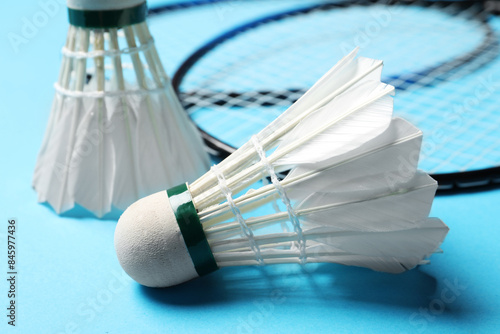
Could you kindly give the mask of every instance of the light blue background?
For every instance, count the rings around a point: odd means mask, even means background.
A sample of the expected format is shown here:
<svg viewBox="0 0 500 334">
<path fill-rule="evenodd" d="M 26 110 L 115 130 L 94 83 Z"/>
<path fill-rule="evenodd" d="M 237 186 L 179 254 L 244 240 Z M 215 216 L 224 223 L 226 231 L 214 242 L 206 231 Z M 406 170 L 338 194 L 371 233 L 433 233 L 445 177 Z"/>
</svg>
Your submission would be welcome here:
<svg viewBox="0 0 500 334">
<path fill-rule="evenodd" d="M 114 221 L 88 218 L 77 219 L 57 216 L 51 209 L 37 203 L 36 194 L 31 187 L 32 172 L 48 118 L 60 61 L 60 49 L 64 42 L 67 28 L 66 10 L 61 0 L 55 8 L 54 15 L 15 51 L 9 40 L 9 33 L 21 34 L 23 18 L 31 18 L 43 9 L 37 0 L 3 3 L 0 12 L 0 74 L 0 269 L 0 327 L 2 333 L 260 333 L 352 332 L 375 333 L 492 333 L 500 328 L 500 299 L 499 216 L 500 190 L 462 195 L 436 197 L 432 212 L 451 227 L 443 247 L 445 253 L 432 256 L 432 264 L 400 275 L 383 274 L 357 268 L 328 264 L 300 266 L 288 265 L 260 268 L 255 267 L 222 269 L 208 276 L 177 287 L 159 290 L 141 287 L 126 276 L 118 265 L 113 246 Z M 185 33 L 195 29 L 199 31 L 199 43 L 243 20 L 253 18 L 265 12 L 287 8 L 291 2 L 276 2 L 267 7 L 260 5 L 243 12 L 236 7 L 217 7 L 202 21 L 183 22 L 177 28 Z M 17 218 L 18 276 L 17 327 L 7 326 L 6 237 L 8 218 Z M 158 45 L 170 73 L 174 70 L 180 61 L 197 46 L 195 38 L 192 45 L 171 48 L 167 45 Z"/>
</svg>

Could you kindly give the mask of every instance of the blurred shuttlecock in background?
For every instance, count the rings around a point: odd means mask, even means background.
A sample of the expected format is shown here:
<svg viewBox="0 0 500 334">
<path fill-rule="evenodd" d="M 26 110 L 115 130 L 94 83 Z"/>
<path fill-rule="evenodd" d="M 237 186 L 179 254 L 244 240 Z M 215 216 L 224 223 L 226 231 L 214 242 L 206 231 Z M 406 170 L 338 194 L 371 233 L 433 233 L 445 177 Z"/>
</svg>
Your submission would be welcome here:
<svg viewBox="0 0 500 334">
<path fill-rule="evenodd" d="M 417 168 L 422 132 L 402 119 L 392 118 L 394 87 L 379 82 L 383 62 L 361 57 L 355 58 L 356 50 L 339 62 L 300 99 L 279 117 L 234 153 L 196 181 L 153 194 L 133 204 L 120 218 L 115 234 L 115 245 L 119 261 L 126 272 L 139 283 L 153 287 L 163 287 L 178 284 L 225 266 L 289 263 L 330 262 L 365 267 L 384 272 L 399 273 L 428 262 L 426 258 L 438 250 L 449 228 L 437 218 L 428 218 L 437 185 L 435 181 Z M 278 212 L 265 214 L 259 208 L 274 202 Z M 276 173 L 291 170 L 281 181 Z"/>
<path fill-rule="evenodd" d="M 78 204 L 100 217 L 115 208 L 123 210 L 137 199 L 187 180 L 194 180 L 208 170 L 209 159 L 199 134 L 181 107 L 159 58 L 145 20 L 147 9 L 145 0 L 108 0 L 102 1 L 80 0 L 68 0 L 70 26 L 63 54 L 62 64 L 49 122 L 36 165 L 33 183 L 40 202 L 48 202 L 57 213 L 66 211 Z"/>
</svg>

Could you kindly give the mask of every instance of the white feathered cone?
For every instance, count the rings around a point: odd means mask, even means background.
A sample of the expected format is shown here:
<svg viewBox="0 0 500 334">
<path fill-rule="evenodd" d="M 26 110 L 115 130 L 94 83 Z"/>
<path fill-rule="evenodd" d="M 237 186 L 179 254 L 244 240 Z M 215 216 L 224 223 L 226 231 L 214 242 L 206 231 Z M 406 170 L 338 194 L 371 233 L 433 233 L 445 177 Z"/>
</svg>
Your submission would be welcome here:
<svg viewBox="0 0 500 334">
<path fill-rule="evenodd" d="M 175 94 L 160 61 L 146 22 L 121 28 L 99 29 L 82 28 L 70 25 L 59 78 L 56 84 L 56 93 L 46 133 L 38 158 L 34 174 L 33 185 L 37 192 L 39 201 L 49 203 L 57 213 L 65 212 L 78 204 L 100 217 L 115 208 L 123 210 L 137 199 L 187 180 L 194 180 L 208 169 L 209 159 L 199 134 L 186 115 Z"/>
<path fill-rule="evenodd" d="M 193 183 L 151 195 L 133 204 L 120 218 L 115 234 L 115 245 L 120 262 L 127 273 L 141 284 L 158 287 L 175 285 L 225 266 L 286 263 L 330 262 L 359 266 L 392 273 L 400 273 L 427 262 L 426 258 L 436 251 L 448 232 L 448 227 L 437 218 L 428 218 L 437 185 L 427 174 L 417 169 L 422 133 L 410 123 L 398 118 L 392 118 L 394 88 L 380 81 L 382 61 L 355 56 L 356 50 L 343 59 L 315 84 L 305 95 L 273 122 L 221 163 Z M 264 215 L 258 208 L 275 201 L 279 212 Z M 278 180 L 276 172 L 291 170 L 283 180 Z M 262 186 L 257 181 L 268 176 L 273 181 Z M 184 208 L 192 206 L 192 211 L 179 210 L 179 197 Z M 195 229 L 203 232 L 192 238 Z"/>
</svg>

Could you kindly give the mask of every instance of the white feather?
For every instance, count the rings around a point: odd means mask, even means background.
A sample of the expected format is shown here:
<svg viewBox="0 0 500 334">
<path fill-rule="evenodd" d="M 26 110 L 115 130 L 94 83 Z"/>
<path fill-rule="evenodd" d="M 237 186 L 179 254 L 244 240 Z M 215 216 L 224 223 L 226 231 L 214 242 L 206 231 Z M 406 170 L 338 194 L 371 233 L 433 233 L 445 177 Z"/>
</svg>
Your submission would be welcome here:
<svg viewBox="0 0 500 334">
<path fill-rule="evenodd" d="M 341 251 L 353 257 L 350 258 L 334 257 L 334 262 L 343 264 L 360 266 L 370 268 L 374 270 L 395 273 L 399 273 L 413 268 L 423 259 L 431 255 L 442 243 L 449 229 L 442 221 L 436 218 L 428 218 L 421 222 L 415 227 L 410 229 L 380 232 L 364 232 L 354 231 L 335 233 L 330 233 L 327 228 L 321 228 L 306 231 L 305 236 L 320 235 L 327 237 L 314 238 L 319 243 L 314 246 L 319 248 L 331 246 L 330 252 Z"/>
<path fill-rule="evenodd" d="M 116 167 L 114 160 L 110 159 L 114 154 L 111 141 L 108 133 L 114 129 L 108 128 L 110 125 L 108 119 L 106 106 L 103 100 L 96 100 L 84 98 L 84 105 L 85 113 L 75 133 L 75 142 L 72 153 L 68 178 L 68 192 L 77 200 L 80 205 L 93 212 L 100 217 L 111 210 L 113 177 Z"/>
<path fill-rule="evenodd" d="M 43 150 L 40 151 L 36 165 L 33 180 L 33 186 L 38 190 L 38 202 L 48 202 L 57 213 L 63 212 L 73 207 L 74 199 L 72 195 L 68 193 L 67 184 L 67 179 L 70 168 L 70 161 L 73 149 L 74 131 L 76 131 L 76 124 L 81 122 L 82 113 L 77 112 L 79 101 L 74 98 L 62 98 L 62 109 L 76 110 L 73 112 L 62 112 L 58 117 L 54 117 L 50 136 L 46 140 L 46 144 Z M 58 110 L 55 106 L 54 113 Z"/>
<path fill-rule="evenodd" d="M 301 202 L 308 196 L 318 191 L 329 190 L 341 193 L 354 190 L 389 188 L 395 190 L 401 184 L 410 180 L 416 172 L 421 143 L 422 132 L 406 121 L 397 118 L 392 120 L 390 126 L 381 135 L 356 149 L 316 164 L 307 164 L 301 165 L 291 170 L 282 183 L 285 187 L 288 196 L 296 202 Z"/>
<path fill-rule="evenodd" d="M 363 180 L 353 180 L 352 189 L 336 191 L 334 187 L 329 191 L 318 191 L 308 194 L 303 201 L 294 207 L 294 212 L 299 218 L 304 229 L 315 229 L 325 227 L 332 231 L 386 231 L 411 228 L 427 217 L 430 211 L 437 186 L 436 182 L 426 174 L 420 171 L 409 181 L 394 191 L 388 187 L 376 188 L 368 188 L 363 186 Z M 251 217 L 247 219 L 247 224 L 255 230 L 280 222 L 286 221 L 289 217 L 286 211 L 257 217 Z M 216 226 L 206 230 L 207 236 L 212 239 L 221 237 L 228 238 L 238 234 L 238 222 L 229 222 L 222 226 Z M 374 174 L 374 178 L 380 177 Z"/>
<path fill-rule="evenodd" d="M 320 162 L 345 153 L 355 149 L 379 135 L 389 126 L 392 117 L 393 103 L 392 97 L 388 94 L 392 91 L 391 87 L 376 81 L 368 81 L 352 88 L 338 96 L 326 105 L 305 119 L 283 138 L 282 143 L 273 154 L 280 156 L 284 152 L 288 152 L 276 162 L 274 166 L 293 165 L 307 163 L 311 164 Z M 293 146 L 297 142 L 304 143 L 290 152 L 289 146 Z M 309 139 L 308 137 L 317 133 L 314 137 Z M 323 131 L 324 126 L 331 125 Z"/>
<path fill-rule="evenodd" d="M 113 188 L 112 192 L 113 204 L 116 208 L 124 210 L 136 198 L 140 198 L 140 185 L 142 185 L 142 176 L 139 170 L 139 152 L 136 139 L 137 135 L 137 117 L 133 110 L 133 108 L 127 98 L 123 98 L 122 101 L 116 101 L 119 105 L 115 106 L 115 111 L 111 116 L 110 123 L 114 125 L 114 130 L 110 132 L 110 139 L 112 143 L 114 157 L 114 161 L 120 162 L 120 168 L 116 168 L 113 178 Z"/>
<path fill-rule="evenodd" d="M 427 217 L 430 211 L 437 186 L 436 182 L 425 173 L 419 171 L 414 178 L 395 191 L 391 191 L 388 187 L 380 189 L 374 188 L 363 188 L 363 179 L 359 179 L 359 183 L 353 183 L 352 189 L 347 192 L 334 190 L 327 192 L 319 191 L 310 195 L 295 208 L 297 212 L 306 214 L 301 215 L 304 225 L 311 229 L 317 226 L 326 226 L 345 231 L 386 231 L 411 227 Z"/>
<path fill-rule="evenodd" d="M 379 271 L 394 273 L 400 273 L 413 268 L 439 248 L 449 229 L 442 221 L 436 218 L 427 218 L 412 228 L 401 230 L 379 232 L 355 231 L 337 231 L 328 227 L 324 227 L 308 230 L 303 233 L 307 241 L 306 250 L 309 262 L 330 262 L 364 267 Z M 226 240 L 211 242 L 210 246 L 219 264 L 223 266 L 247 264 L 256 264 L 255 255 L 248 248 L 248 241 L 245 237 Z M 297 249 L 265 248 L 266 245 L 273 246 L 277 241 L 283 245 L 296 239 L 294 233 L 277 233 L 254 237 L 256 241 L 261 247 L 261 253 L 266 259 L 266 264 L 298 262 L 299 253 Z"/>
<path fill-rule="evenodd" d="M 267 133 L 266 129 L 278 128 L 285 124 L 290 120 L 302 115 L 308 110 L 316 110 L 321 108 L 326 105 L 337 96 L 348 90 L 356 87 L 370 81 L 376 82 L 380 82 L 382 67 L 382 61 L 362 57 L 354 58 L 359 49 L 355 49 L 340 61 L 321 78 L 298 100 L 274 121 L 262 131 Z"/>
</svg>

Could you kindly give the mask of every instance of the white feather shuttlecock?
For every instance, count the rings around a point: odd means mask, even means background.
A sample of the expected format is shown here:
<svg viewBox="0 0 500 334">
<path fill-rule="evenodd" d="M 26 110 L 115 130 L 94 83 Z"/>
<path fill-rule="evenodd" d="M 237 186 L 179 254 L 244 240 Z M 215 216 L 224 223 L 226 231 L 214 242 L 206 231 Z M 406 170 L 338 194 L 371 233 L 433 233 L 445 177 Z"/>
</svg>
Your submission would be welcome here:
<svg viewBox="0 0 500 334">
<path fill-rule="evenodd" d="M 127 209 L 120 219 L 115 232 L 115 246 L 118 258 L 125 271 L 140 284 L 153 287 L 172 286 L 211 272 L 220 267 L 282 263 L 330 262 L 365 267 L 384 272 L 399 273 L 428 262 L 426 258 L 438 249 L 449 229 L 438 218 L 428 218 L 437 185 L 427 174 L 417 169 L 422 132 L 409 123 L 399 118 L 392 118 L 394 88 L 380 82 L 382 61 L 355 56 L 356 50 L 339 62 L 300 99 L 279 117 L 234 153 L 196 181 L 160 192 L 140 200 Z M 262 215 L 262 206 L 276 201 L 279 212 Z M 279 180 L 276 173 L 291 170 L 283 180 Z M 259 187 L 258 181 L 267 178 L 272 180 Z"/>
<path fill-rule="evenodd" d="M 160 60 L 145 20 L 147 8 L 144 0 L 107 1 L 68 0 L 70 25 L 63 56 L 60 75 L 56 85 L 56 93 L 48 125 L 36 165 L 33 183 L 40 202 L 48 202 L 57 213 L 65 212 L 78 204 L 100 217 L 113 209 L 124 210 L 133 202 L 145 196 L 187 180 L 193 181 L 207 171 L 210 163 L 199 133 L 189 119 L 178 100 Z"/>
</svg>

